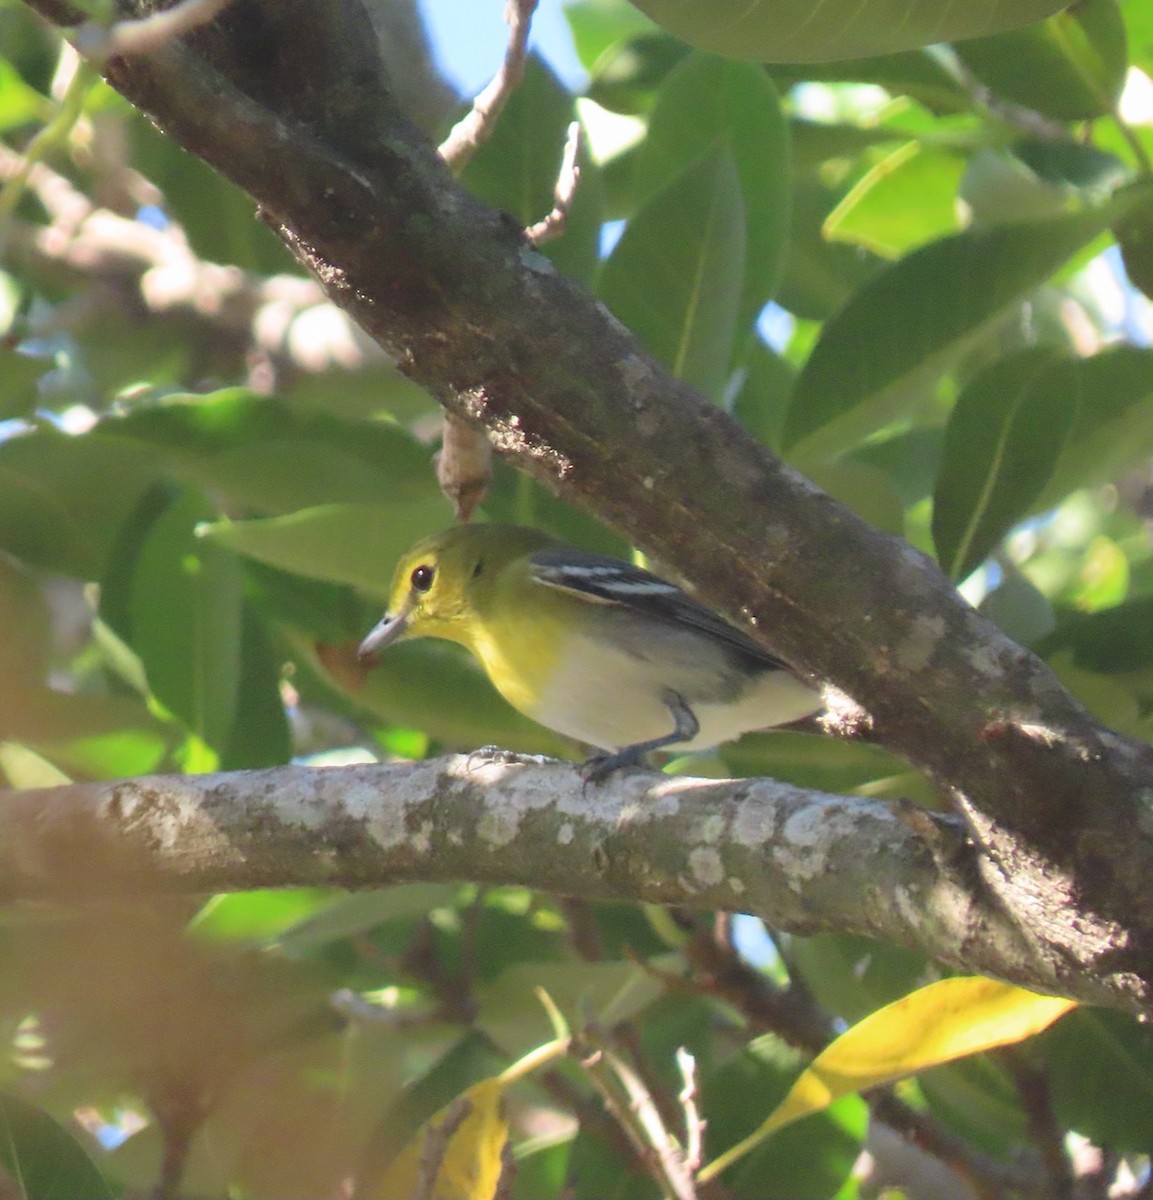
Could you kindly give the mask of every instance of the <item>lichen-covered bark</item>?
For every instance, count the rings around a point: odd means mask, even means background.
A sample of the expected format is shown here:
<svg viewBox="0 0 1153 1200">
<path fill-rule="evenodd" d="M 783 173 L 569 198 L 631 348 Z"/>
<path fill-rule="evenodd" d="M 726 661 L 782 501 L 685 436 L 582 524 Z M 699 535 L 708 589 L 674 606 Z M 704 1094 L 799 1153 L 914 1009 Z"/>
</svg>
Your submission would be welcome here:
<svg viewBox="0 0 1153 1200">
<path fill-rule="evenodd" d="M 965 851 L 961 822 L 951 817 L 907 819 L 886 804 L 810 791 L 766 780 L 719 781 L 631 773 L 590 789 L 571 766 L 542 760 L 500 761 L 479 753 L 418 763 L 317 769 L 293 767 L 212 775 L 157 777 L 11 793 L 0 799 L 0 872 L 6 901 L 241 890 L 267 886 L 335 885 L 356 888 L 416 880 L 522 884 L 589 898 L 632 900 L 755 913 L 775 928 L 798 932 L 853 931 L 924 949 L 958 970 L 998 975 L 1037 990 L 1064 991 L 1086 1001 L 1125 1003 L 1107 983 L 1088 975 L 1059 979 L 996 902 L 971 889 L 972 853 Z"/>
</svg>

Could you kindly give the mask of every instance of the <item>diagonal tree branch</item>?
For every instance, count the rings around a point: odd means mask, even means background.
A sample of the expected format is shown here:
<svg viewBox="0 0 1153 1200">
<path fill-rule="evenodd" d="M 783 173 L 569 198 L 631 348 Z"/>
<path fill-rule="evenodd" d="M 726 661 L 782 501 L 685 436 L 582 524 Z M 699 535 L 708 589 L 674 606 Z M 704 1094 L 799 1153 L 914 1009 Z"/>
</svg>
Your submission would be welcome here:
<svg viewBox="0 0 1153 1200">
<path fill-rule="evenodd" d="M 486 427 L 497 451 L 569 500 L 589 508 L 698 585 L 700 593 L 804 671 L 854 699 L 867 713 L 872 737 L 926 770 L 951 797 L 984 852 L 977 863 L 986 889 L 1017 921 L 1049 975 L 1066 988 L 1082 973 L 1138 1008 L 1153 1006 L 1153 750 L 1096 725 L 1041 664 L 972 610 L 924 555 L 866 525 L 756 443 L 731 420 L 663 370 L 583 288 L 557 275 L 509 222 L 470 198 L 398 110 L 362 35 L 363 15 L 357 0 L 239 0 L 188 45 L 168 45 L 146 60 L 110 60 L 106 77 L 174 138 L 251 192 L 272 224 L 344 307 L 451 411 Z M 29 0 L 39 11 L 67 19 L 56 0 Z"/>
</svg>

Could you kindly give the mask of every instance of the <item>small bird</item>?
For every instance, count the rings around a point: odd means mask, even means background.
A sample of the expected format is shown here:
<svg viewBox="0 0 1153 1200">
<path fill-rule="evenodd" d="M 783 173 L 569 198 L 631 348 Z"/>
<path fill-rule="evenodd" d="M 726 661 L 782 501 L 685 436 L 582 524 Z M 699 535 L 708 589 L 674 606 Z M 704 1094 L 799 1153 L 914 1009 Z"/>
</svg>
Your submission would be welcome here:
<svg viewBox="0 0 1153 1200">
<path fill-rule="evenodd" d="M 533 528 L 494 523 L 458 526 L 419 542 L 398 563 L 390 594 L 390 610 L 359 645 L 358 658 L 370 664 L 385 646 L 405 638 L 436 637 L 464 644 L 481 663 L 493 684 L 512 706 L 544 726 L 603 751 L 583 764 L 582 773 L 592 783 L 660 748 L 705 749 L 749 731 L 790 722 L 820 709 L 819 695 L 776 658 L 675 585 L 627 562 L 570 547 Z"/>
</svg>

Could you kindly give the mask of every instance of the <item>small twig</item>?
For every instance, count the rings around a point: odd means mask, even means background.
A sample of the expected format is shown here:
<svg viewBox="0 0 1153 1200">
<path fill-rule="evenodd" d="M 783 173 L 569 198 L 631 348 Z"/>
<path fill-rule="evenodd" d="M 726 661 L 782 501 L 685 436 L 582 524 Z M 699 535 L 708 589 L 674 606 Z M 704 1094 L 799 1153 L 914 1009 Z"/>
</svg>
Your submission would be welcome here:
<svg viewBox="0 0 1153 1200">
<path fill-rule="evenodd" d="M 601 962 L 605 956 L 600 930 L 592 906 L 588 900 L 574 897 L 558 897 L 558 903 L 567 923 L 569 941 L 578 955 L 586 962 Z"/>
<path fill-rule="evenodd" d="M 729 939 L 726 926 L 698 929 L 685 945 L 685 957 L 694 971 L 689 980 L 679 980 L 681 987 L 722 999 L 736 1008 L 755 1029 L 775 1033 L 789 1044 L 812 1054 L 820 1053 L 829 1040 L 831 1028 L 828 1018 L 821 1010 L 799 977 L 792 978 L 786 987 L 780 988 L 742 958 Z"/>
<path fill-rule="evenodd" d="M 523 79 L 528 37 L 538 0 L 508 0 L 504 17 L 510 29 L 504 60 L 493 80 L 477 95 L 468 114 L 454 126 L 439 148 L 440 156 L 455 174 L 461 171 L 481 144 L 488 139 L 508 98 Z"/>
<path fill-rule="evenodd" d="M 174 1200 L 180 1193 L 187 1166 L 192 1142 L 209 1112 L 208 1098 L 198 1093 L 192 1085 L 171 1084 L 146 1098 L 160 1128 L 163 1144 L 163 1156 L 158 1180 L 150 1196 L 150 1200 Z"/>
<path fill-rule="evenodd" d="M 1046 1181 L 1039 1173 L 1023 1165 L 1003 1163 L 976 1149 L 964 1139 L 941 1126 L 927 1114 L 915 1110 L 887 1088 L 874 1091 L 868 1098 L 873 1117 L 883 1122 L 915 1145 L 949 1166 L 984 1196 L 1004 1196 L 1020 1193 L 1037 1196 L 1045 1195 Z"/>
<path fill-rule="evenodd" d="M 97 81 L 96 73 L 85 64 L 80 63 L 73 74 L 56 113 L 51 120 L 38 131 L 25 148 L 18 168 L 7 180 L 0 191 L 0 231 L 14 212 L 36 166 L 54 149 L 65 144 L 81 115 L 89 91 Z"/>
<path fill-rule="evenodd" d="M 573 121 L 568 128 L 563 156 L 554 191 L 554 207 L 544 218 L 525 229 L 525 235 L 529 241 L 538 246 L 563 235 L 580 176 L 578 161 L 581 144 L 581 127 L 578 121 Z"/>
<path fill-rule="evenodd" d="M 1011 1076 L 1027 1118 L 1027 1128 L 1030 1139 L 1038 1151 L 1042 1165 L 1048 1177 L 1045 1190 L 1055 1200 L 1063 1200 L 1074 1195 L 1074 1174 L 1065 1146 L 1064 1131 L 1054 1114 L 1048 1077 L 1044 1069 L 1029 1062 L 1018 1047 L 1006 1047 L 997 1056 Z"/>
<path fill-rule="evenodd" d="M 434 458 L 436 476 L 441 492 L 452 502 L 458 521 L 467 522 L 489 491 L 492 475 L 492 449 L 485 430 L 481 427 L 467 424 L 451 413 L 446 413 L 443 422 L 442 446 Z"/>
<path fill-rule="evenodd" d="M 666 1128 L 652 1096 L 638 1074 L 591 1030 L 586 1030 L 573 1044 L 574 1055 L 607 1108 L 625 1133 L 640 1161 L 657 1184 L 665 1200 L 698 1200 L 698 1194 L 683 1152 Z"/>
<path fill-rule="evenodd" d="M 229 4 L 232 0 L 182 0 L 170 8 L 136 19 L 125 19 L 108 26 L 92 21 L 81 24 L 69 35 L 69 42 L 88 59 L 102 61 L 108 58 L 153 53 L 174 40 L 211 21 Z"/>
<path fill-rule="evenodd" d="M 705 1123 L 701 1116 L 697 1100 L 696 1060 L 691 1053 L 683 1047 L 678 1047 L 675 1058 L 684 1083 L 678 1097 L 684 1114 L 685 1134 L 685 1146 L 684 1157 L 686 1166 L 690 1173 L 695 1173 L 703 1161 L 703 1136 Z"/>
</svg>

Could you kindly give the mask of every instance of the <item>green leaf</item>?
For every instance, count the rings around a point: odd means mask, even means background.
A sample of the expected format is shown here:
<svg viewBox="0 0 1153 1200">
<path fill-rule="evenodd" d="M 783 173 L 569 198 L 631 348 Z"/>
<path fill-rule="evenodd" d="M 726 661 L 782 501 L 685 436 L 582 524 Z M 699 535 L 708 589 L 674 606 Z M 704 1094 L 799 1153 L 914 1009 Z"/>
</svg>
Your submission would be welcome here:
<svg viewBox="0 0 1153 1200">
<path fill-rule="evenodd" d="M 1088 146 L 1052 141 L 1021 140 L 1009 148 L 984 147 L 970 157 L 958 193 L 971 212 L 973 221 L 1000 223 L 1019 220 L 1034 220 L 1076 211 L 1087 203 L 1100 202 L 1124 180 L 1127 170 L 1118 158 Z"/>
<path fill-rule="evenodd" d="M 627 41 L 637 35 L 656 32 L 654 24 L 631 4 L 621 0 L 574 0 L 562 7 L 571 32 L 576 52 L 586 70 L 593 74 L 600 58 L 621 43 Z"/>
<path fill-rule="evenodd" d="M 750 343 L 744 358 L 745 377 L 733 403 L 733 413 L 753 436 L 771 448 L 776 449 L 796 373 L 791 364 L 757 337 Z"/>
<path fill-rule="evenodd" d="M 595 61 L 586 95 L 594 102 L 610 111 L 629 115 L 647 112 L 651 109 L 655 93 L 669 74 L 690 52 L 684 43 L 664 33 L 648 30 L 608 47 Z M 573 6 L 566 6 L 566 12 L 571 13 Z"/>
<path fill-rule="evenodd" d="M 1099 1145 L 1106 1145 L 1118 1152 L 1148 1153 L 1153 1125 L 1153 1036 L 1128 1015 L 1104 1010 L 1080 1010 L 1054 1028 L 1042 1042 L 1055 1115 L 1065 1128 L 1073 1128 Z"/>
<path fill-rule="evenodd" d="M 954 48 L 968 69 L 998 96 L 1063 121 L 1090 119 L 1111 113 L 1122 90 L 1128 66 L 1125 27 L 1116 0 L 1083 0 L 1035 25 L 969 41 Z"/>
<path fill-rule="evenodd" d="M 217 895 L 208 900 L 188 925 L 189 934 L 208 942 L 250 941 L 256 943 L 266 943 L 276 939 L 283 933 L 343 897 L 326 888 L 282 888 L 250 892 Z"/>
<path fill-rule="evenodd" d="M 820 488 L 878 529 L 899 536 L 903 535 L 905 526 L 903 503 L 883 471 L 873 466 L 858 462 L 815 463 L 809 476 Z"/>
<path fill-rule="evenodd" d="M 791 459 L 801 465 L 840 455 L 909 411 L 970 338 L 1034 288 L 1147 194 L 1147 188 L 1128 188 L 1099 209 L 1037 221 L 974 228 L 923 247 L 866 282 L 826 326 L 799 376 L 786 421 L 783 441 Z"/>
<path fill-rule="evenodd" d="M 652 0 L 637 0 L 638 7 L 657 23 L 695 47 L 740 59 L 768 62 L 800 62 L 855 58 L 911 49 L 937 42 L 969 38 L 1028 24 L 1062 8 L 1065 0 L 1018 0 L 1010 6 L 995 0 L 971 0 L 959 5 L 943 5 L 937 0 L 829 0 L 816 6 L 809 0 Z"/>
<path fill-rule="evenodd" d="M 1078 406 L 1075 424 L 1061 454 L 1051 480 L 1034 507 L 1037 512 L 1052 506 L 1073 490 L 1116 481 L 1153 455 L 1153 350 L 1119 344 L 1087 358 L 1061 360 L 1047 369 L 1044 383 L 1059 408 L 1075 400 Z"/>
<path fill-rule="evenodd" d="M 738 172 L 727 144 L 721 144 L 649 200 L 632 218 L 601 274 L 598 291 L 601 299 L 675 375 L 719 401 L 729 374 L 743 284 L 745 243 L 745 219 Z"/>
<path fill-rule="evenodd" d="M 1020 645 L 1030 647 L 1053 631 L 1056 622 L 1052 605 L 1048 599 L 1025 575 L 1010 564 L 1002 564 L 1003 576 L 1001 583 L 984 597 L 979 606 L 979 611 L 994 622 L 1011 638 Z"/>
<path fill-rule="evenodd" d="M 231 264 L 266 275 L 300 270 L 282 242 L 257 217 L 257 206 L 250 196 L 155 129 L 141 114 L 134 112 L 127 124 L 134 150 L 133 163 L 160 187 L 167 211 L 183 226 L 196 257 L 210 262 Z"/>
<path fill-rule="evenodd" d="M 379 594 L 387 589 L 396 562 L 415 540 L 444 528 L 452 520 L 449 505 L 441 496 L 426 501 L 386 505 L 334 504 L 308 508 L 284 517 L 208 524 L 199 531 L 209 543 L 228 548 L 269 565 L 317 579 L 354 585 Z"/>
<path fill-rule="evenodd" d="M 0 133 L 5 133 L 37 120 L 48 120 L 53 107 L 47 99 L 26 83 L 9 61 L 0 58 Z"/>
<path fill-rule="evenodd" d="M 824 235 L 825 222 L 842 197 L 842 193 L 827 187 L 818 179 L 798 178 L 793 187 L 792 225 L 785 255 L 784 273 L 778 293 L 778 303 L 798 317 L 811 320 L 824 320 L 839 310 L 851 296 L 884 266 L 883 260 L 862 248 L 828 241 Z"/>
<path fill-rule="evenodd" d="M 982 1055 L 963 1059 L 919 1073 L 917 1082 L 933 1116 L 962 1137 L 989 1153 L 1003 1159 L 1011 1155 L 1027 1135 L 1028 1119 L 1021 1105 L 1021 1097 L 1012 1081 L 994 1056 Z M 1076 1013 L 1069 1015 L 1066 1020 L 1075 1020 Z"/>
<path fill-rule="evenodd" d="M 46 1112 L 13 1095 L 0 1093 L 0 1160 L 23 1200 L 114 1200 L 119 1193 L 110 1186 L 80 1143 Z"/>
<path fill-rule="evenodd" d="M 937 47 L 929 47 L 871 57 L 807 63 L 796 66 L 774 65 L 769 69 L 782 93 L 794 84 L 811 81 L 872 83 L 881 86 L 894 96 L 907 96 L 933 113 L 949 114 L 969 111 L 973 105 L 973 99 Z"/>
<path fill-rule="evenodd" d="M 6 699 L 14 692 L 43 683 L 47 673 L 52 632 L 52 623 L 44 593 L 35 577 L 14 558 L 0 554 L 0 700 L 0 712 L 6 705 Z"/>
<path fill-rule="evenodd" d="M 235 717 L 227 743 L 222 749 L 220 764 L 222 770 L 251 769 L 286 764 L 292 756 L 292 736 L 280 691 L 280 661 L 273 648 L 264 621 L 252 604 L 245 601 L 242 607 L 241 626 L 240 669 Z"/>
<path fill-rule="evenodd" d="M 823 1007 L 849 1022 L 861 1020 L 872 1012 L 913 991 L 924 982 L 929 967 L 924 954 L 864 936 L 838 933 L 788 938 L 790 968 L 799 972 L 805 984 Z"/>
<path fill-rule="evenodd" d="M 825 1200 L 839 1191 L 857 1161 L 868 1125 L 868 1107 L 857 1096 L 846 1097 L 811 1122 L 797 1126 L 758 1148 L 724 1177 L 731 1195 L 744 1200 Z M 702 1109 L 708 1114 L 707 1149 L 712 1156 L 750 1134 L 760 1118 L 785 1096 L 804 1059 L 771 1037 L 758 1039 L 707 1076 L 702 1086 Z"/>
<path fill-rule="evenodd" d="M 278 946 L 289 954 L 296 954 L 336 941 L 373 930 L 386 922 L 401 919 L 425 919 L 433 909 L 454 905 L 460 890 L 454 886 L 442 884 L 416 883 L 379 890 L 332 896 L 327 892 L 328 902 L 299 918 L 288 927 L 276 930 Z"/>
<path fill-rule="evenodd" d="M 145 448 L 92 433 L 81 436 L 66 435 L 45 425 L 32 432 L 0 443 L 0 543 L 27 561 L 82 578 L 95 578 L 123 523 L 157 473 L 155 458 Z"/>
<path fill-rule="evenodd" d="M 192 731 L 220 753 L 229 745 L 236 716 L 241 672 L 242 579 L 240 562 L 227 549 L 198 537 L 195 526 L 214 517 L 214 510 L 199 496 L 190 491 L 174 503 L 151 525 L 137 560 L 131 588 L 131 643 L 143 661 L 151 690 Z"/>
<path fill-rule="evenodd" d="M 1044 639 L 1038 648 L 1043 657 L 1049 658 L 1063 650 L 1071 650 L 1074 665 L 1105 673 L 1120 673 L 1153 669 L 1153 597 L 1138 597 L 1097 613 L 1063 613 L 1056 629 Z"/>
<path fill-rule="evenodd" d="M 569 124 L 574 120 L 574 98 L 536 54 L 528 56 L 524 80 L 512 93 L 489 139 L 478 148 L 462 175 L 462 182 L 475 196 L 496 207 L 512 214 L 523 227 L 543 219 L 554 207 L 554 194 Z M 564 236 L 547 243 L 540 250 L 566 274 L 589 282 L 598 264 L 602 202 L 597 168 L 586 152 L 579 160 L 581 178 L 566 219 Z"/>
<path fill-rule="evenodd" d="M 476 1026 L 513 1059 L 548 1041 L 552 1033 L 550 1021 L 534 990 L 541 987 L 566 1016 L 577 1013 L 605 1028 L 634 1018 L 663 993 L 661 980 L 631 961 L 588 963 L 544 961 L 519 963 L 503 970 L 495 980 L 480 985 L 474 990 L 478 1006 Z M 655 970 L 671 969 L 678 960 L 669 956 L 652 964 Z"/>
<path fill-rule="evenodd" d="M 1002 359 L 973 379 L 960 394 L 947 427 L 933 503 L 932 531 L 939 563 L 951 578 L 958 582 L 980 565 L 1010 528 L 1027 514 L 1049 481 L 1077 415 L 1078 397 L 1070 391 L 1054 396 L 1045 385 L 1045 367 L 1052 363 L 1052 352 L 1036 348 Z"/>
<path fill-rule="evenodd" d="M 918 245 L 953 232 L 959 228 L 956 200 L 965 160 L 946 148 L 928 146 L 920 142 L 908 142 L 877 163 L 857 182 L 829 216 L 823 229 L 830 240 L 859 245 L 884 258 L 896 258 Z"/>
<path fill-rule="evenodd" d="M 36 478 L 0 465 L 0 548 L 17 558 L 34 565 L 81 575 L 91 564 L 83 543 L 83 535 L 54 490 Z"/>
<path fill-rule="evenodd" d="M 147 445 L 154 454 L 158 450 L 181 477 L 192 478 L 214 493 L 223 492 L 232 506 L 282 514 L 322 503 L 379 503 L 437 495 L 427 449 L 401 426 L 383 422 L 350 422 L 318 412 L 301 413 L 279 399 L 256 395 L 244 389 L 231 388 L 207 395 L 172 395 L 101 423 L 100 431 Z"/>
<path fill-rule="evenodd" d="M 1131 283 L 1147 297 L 1153 298 L 1153 202 L 1149 202 L 1136 209 L 1119 223 L 1115 230 L 1126 272 Z"/>
<path fill-rule="evenodd" d="M 37 384 L 41 376 L 52 367 L 52 361 L 6 349 L 0 349 L 0 419 L 5 419 L 28 416 L 34 411 L 38 399 Z"/>
<path fill-rule="evenodd" d="M 789 136 L 774 85 L 761 67 L 694 53 L 678 65 L 663 83 L 634 167 L 633 182 L 637 202 L 642 204 L 716 146 L 726 142 L 732 152 L 744 205 L 746 245 L 738 330 L 750 330 L 759 312 L 775 292 L 781 276 L 790 221 Z"/>
</svg>

